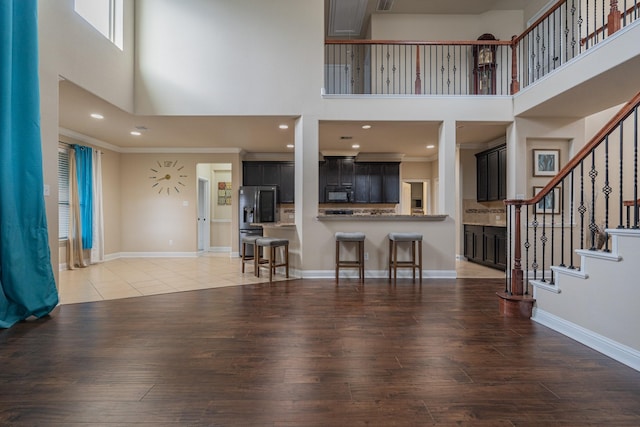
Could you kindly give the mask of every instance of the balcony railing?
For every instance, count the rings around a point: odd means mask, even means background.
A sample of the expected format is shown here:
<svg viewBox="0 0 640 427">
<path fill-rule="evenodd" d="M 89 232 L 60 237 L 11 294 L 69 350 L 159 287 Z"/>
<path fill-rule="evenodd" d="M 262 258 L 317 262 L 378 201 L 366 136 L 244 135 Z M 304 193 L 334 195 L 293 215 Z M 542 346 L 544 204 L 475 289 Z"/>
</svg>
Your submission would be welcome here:
<svg viewBox="0 0 640 427">
<path fill-rule="evenodd" d="M 636 21 L 640 12 L 640 3 L 636 0 L 560 0 L 520 35 L 509 41 L 491 40 L 488 34 L 475 41 L 392 41 L 370 40 L 329 40 L 325 42 L 325 94 L 345 95 L 510 95 L 531 84 L 571 60 L 625 26 Z M 622 12 L 617 8 L 622 2 Z"/>
</svg>

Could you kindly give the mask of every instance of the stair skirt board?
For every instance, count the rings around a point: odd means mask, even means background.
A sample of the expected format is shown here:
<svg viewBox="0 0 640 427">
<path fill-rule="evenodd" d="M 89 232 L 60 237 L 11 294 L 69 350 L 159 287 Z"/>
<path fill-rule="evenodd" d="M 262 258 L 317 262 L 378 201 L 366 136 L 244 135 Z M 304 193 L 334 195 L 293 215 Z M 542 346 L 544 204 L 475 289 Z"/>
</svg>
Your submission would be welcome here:
<svg viewBox="0 0 640 427">
<path fill-rule="evenodd" d="M 636 350 L 593 332 L 538 308 L 534 306 L 532 320 L 538 323 L 579 342 L 605 355 L 640 372 L 640 351 Z"/>
</svg>

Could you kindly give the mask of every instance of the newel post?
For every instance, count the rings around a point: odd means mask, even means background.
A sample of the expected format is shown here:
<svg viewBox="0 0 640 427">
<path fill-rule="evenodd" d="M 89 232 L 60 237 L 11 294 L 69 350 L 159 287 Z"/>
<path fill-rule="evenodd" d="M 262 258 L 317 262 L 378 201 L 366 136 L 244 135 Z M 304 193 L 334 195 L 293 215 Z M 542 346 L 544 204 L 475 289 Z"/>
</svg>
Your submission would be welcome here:
<svg viewBox="0 0 640 427">
<path fill-rule="evenodd" d="M 502 315 L 509 317 L 516 317 L 528 319 L 532 317 L 533 307 L 535 300 L 531 295 L 524 295 L 523 277 L 523 273 L 521 265 L 521 209 L 524 203 L 523 199 L 505 201 L 505 204 L 509 207 L 513 206 L 515 218 L 513 223 L 508 225 L 513 228 L 512 234 L 513 236 L 513 241 L 508 243 L 513 245 L 513 266 L 511 273 L 510 289 L 507 289 L 503 292 L 497 292 L 499 303 L 499 310 Z"/>
<path fill-rule="evenodd" d="M 523 276 L 523 272 L 521 266 L 521 210 L 522 204 L 517 202 L 514 206 L 515 210 L 514 239 L 513 246 L 514 262 L 511 274 L 511 294 L 518 296 L 524 295 Z"/>
<path fill-rule="evenodd" d="M 512 73 L 511 87 L 510 87 L 512 95 L 519 91 L 518 71 L 517 54 L 517 47 L 518 45 L 516 41 L 518 36 L 514 35 L 511 40 L 512 41 L 511 45 L 512 57 L 512 66 L 511 75 Z"/>
<path fill-rule="evenodd" d="M 620 29 L 622 16 L 620 10 L 618 10 L 618 0 L 610 0 L 610 12 L 608 16 L 608 20 L 607 27 L 609 36 L 611 35 Z"/>
</svg>

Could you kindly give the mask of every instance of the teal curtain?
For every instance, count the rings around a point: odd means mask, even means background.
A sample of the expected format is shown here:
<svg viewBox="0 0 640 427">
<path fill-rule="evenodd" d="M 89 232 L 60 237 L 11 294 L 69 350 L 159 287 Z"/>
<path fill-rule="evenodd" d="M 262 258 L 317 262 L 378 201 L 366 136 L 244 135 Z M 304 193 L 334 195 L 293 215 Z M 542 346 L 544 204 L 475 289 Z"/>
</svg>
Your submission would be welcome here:
<svg viewBox="0 0 640 427">
<path fill-rule="evenodd" d="M 40 317 L 47 315 L 58 303 L 58 296 L 51 264 L 44 201 L 41 141 L 40 134 L 37 28 L 37 0 L 0 0 L 0 213 L 0 327 L 6 328 L 31 316 Z"/>
<path fill-rule="evenodd" d="M 80 223 L 82 226 L 82 248 L 91 250 L 93 241 L 93 184 L 92 173 L 93 167 L 92 163 L 93 155 L 93 151 L 91 147 L 77 145 L 73 145 L 76 156 L 76 171 L 78 187 L 78 200 L 80 212 Z"/>
</svg>

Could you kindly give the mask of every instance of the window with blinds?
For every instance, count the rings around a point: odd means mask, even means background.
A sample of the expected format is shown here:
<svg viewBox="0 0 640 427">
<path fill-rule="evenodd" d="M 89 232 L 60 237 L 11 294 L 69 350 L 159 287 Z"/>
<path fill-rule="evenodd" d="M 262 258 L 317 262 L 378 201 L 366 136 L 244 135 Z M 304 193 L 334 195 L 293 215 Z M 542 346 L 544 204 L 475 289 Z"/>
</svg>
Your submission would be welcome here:
<svg viewBox="0 0 640 427">
<path fill-rule="evenodd" d="M 68 239 L 69 217 L 69 148 L 65 146 L 61 146 L 58 150 L 58 203 L 59 225 L 59 239 L 64 240 Z"/>
</svg>

